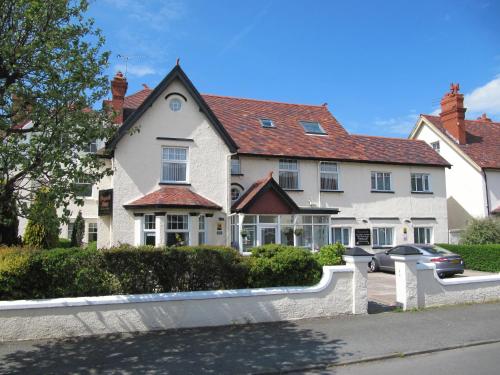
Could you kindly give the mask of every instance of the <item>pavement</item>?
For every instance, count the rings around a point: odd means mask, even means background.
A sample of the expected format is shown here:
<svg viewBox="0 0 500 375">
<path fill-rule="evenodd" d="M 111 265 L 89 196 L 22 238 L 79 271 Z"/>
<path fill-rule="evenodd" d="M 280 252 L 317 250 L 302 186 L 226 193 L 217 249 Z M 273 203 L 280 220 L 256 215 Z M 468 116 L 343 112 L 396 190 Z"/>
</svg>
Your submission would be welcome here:
<svg viewBox="0 0 500 375">
<path fill-rule="evenodd" d="M 0 344 L 0 374 L 231 374 L 301 372 L 317 370 L 329 373 L 341 373 L 335 365 L 339 365 L 372 359 L 401 356 L 405 353 L 425 353 L 485 343 L 500 342 L 500 303 L 492 303 L 438 308 L 409 312 L 388 312 L 374 315 L 354 316 L 342 316 L 330 319 L 320 319 L 253 325 L 167 331 L 136 334 L 122 334 L 54 340 L 12 342 Z"/>
</svg>

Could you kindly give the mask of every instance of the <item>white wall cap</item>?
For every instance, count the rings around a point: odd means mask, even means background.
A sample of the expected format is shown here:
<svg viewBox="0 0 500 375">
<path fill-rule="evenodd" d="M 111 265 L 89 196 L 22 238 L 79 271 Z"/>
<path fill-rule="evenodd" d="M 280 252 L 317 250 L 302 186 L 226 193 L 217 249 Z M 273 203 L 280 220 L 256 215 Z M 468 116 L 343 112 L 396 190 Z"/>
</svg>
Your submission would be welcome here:
<svg viewBox="0 0 500 375">
<path fill-rule="evenodd" d="M 343 260 L 347 263 L 368 263 L 374 258 L 371 256 L 354 256 L 344 255 L 342 256 Z"/>
</svg>

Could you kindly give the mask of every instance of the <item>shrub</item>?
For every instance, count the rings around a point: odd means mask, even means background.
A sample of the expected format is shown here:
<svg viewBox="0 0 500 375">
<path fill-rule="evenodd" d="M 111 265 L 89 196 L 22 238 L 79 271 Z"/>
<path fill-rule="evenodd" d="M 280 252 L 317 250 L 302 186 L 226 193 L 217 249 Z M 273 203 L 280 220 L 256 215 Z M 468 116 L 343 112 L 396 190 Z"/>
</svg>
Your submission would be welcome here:
<svg viewBox="0 0 500 375">
<path fill-rule="evenodd" d="M 72 247 L 71 245 L 71 241 L 68 239 L 63 238 L 59 238 L 58 241 L 57 248 L 68 248 Z"/>
<path fill-rule="evenodd" d="M 52 197 L 47 190 L 40 190 L 36 195 L 32 208 L 30 212 L 30 216 L 26 227 L 23 240 L 24 244 L 30 247 L 42 249 L 54 248 L 57 245 L 59 232 L 59 221 Z"/>
<path fill-rule="evenodd" d="M 500 272 L 500 244 L 478 245 L 462 245 L 440 244 L 440 246 L 462 256 L 466 268 L 469 269 L 488 272 Z"/>
<path fill-rule="evenodd" d="M 326 245 L 321 248 L 319 252 L 315 254 L 315 258 L 321 266 L 340 265 L 344 263 L 342 257 L 345 251 L 345 247 L 339 243 L 335 243 L 337 244 Z"/>
<path fill-rule="evenodd" d="M 492 218 L 485 218 L 483 219 L 472 219 L 472 221 L 466 228 L 464 232 L 461 237 L 460 243 L 463 244 L 473 245 L 484 244 L 500 244 L 500 220 Z"/>
<path fill-rule="evenodd" d="M 88 243 L 86 247 L 84 247 L 88 250 L 97 250 L 97 242 L 95 241 Z"/>
<path fill-rule="evenodd" d="M 75 220 L 72 231 L 71 236 L 71 246 L 74 247 L 80 247 L 82 246 L 85 229 L 85 224 L 81 211 L 79 211 Z"/>
<path fill-rule="evenodd" d="M 252 257 L 248 258 L 249 268 L 249 283 L 252 287 L 295 286 L 312 285 L 318 283 L 321 277 L 321 267 L 309 250 L 290 246 L 278 245 L 267 245 L 252 249 Z"/>
</svg>

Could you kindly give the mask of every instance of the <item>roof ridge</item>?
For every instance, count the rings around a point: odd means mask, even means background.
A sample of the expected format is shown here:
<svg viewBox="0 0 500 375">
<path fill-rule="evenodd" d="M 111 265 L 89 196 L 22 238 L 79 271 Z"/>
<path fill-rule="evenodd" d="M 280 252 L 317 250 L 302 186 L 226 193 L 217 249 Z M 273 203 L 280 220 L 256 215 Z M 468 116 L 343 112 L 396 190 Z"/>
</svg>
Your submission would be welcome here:
<svg viewBox="0 0 500 375">
<path fill-rule="evenodd" d="M 241 97 L 225 95 L 203 93 L 200 95 L 205 96 L 216 97 L 232 99 L 240 100 L 244 100 L 260 102 L 269 103 L 288 105 L 299 106 L 304 106 L 320 108 L 327 108 L 327 107 L 323 105 L 307 104 L 303 104 L 286 102 L 271 100 L 260 99 Z"/>
<path fill-rule="evenodd" d="M 348 136 L 355 136 L 372 138 L 389 139 L 399 140 L 406 141 L 418 141 L 422 142 L 424 141 L 416 139 L 412 139 L 397 137 L 392 137 L 373 135 L 355 134 L 348 134 Z"/>
<path fill-rule="evenodd" d="M 467 119 L 466 117 L 465 121 L 476 122 L 483 123 L 491 125 L 492 124 L 500 125 L 500 121 L 487 121 L 480 119 Z M 421 116 L 425 116 L 429 117 L 440 118 L 440 117 L 441 116 L 437 115 L 421 114 Z"/>
</svg>

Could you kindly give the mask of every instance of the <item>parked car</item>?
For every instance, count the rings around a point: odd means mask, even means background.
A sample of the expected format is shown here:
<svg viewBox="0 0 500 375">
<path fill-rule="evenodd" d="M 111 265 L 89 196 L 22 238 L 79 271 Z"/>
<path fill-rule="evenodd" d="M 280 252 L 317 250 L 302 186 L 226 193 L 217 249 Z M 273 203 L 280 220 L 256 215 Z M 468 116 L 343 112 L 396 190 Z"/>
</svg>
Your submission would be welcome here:
<svg viewBox="0 0 500 375">
<path fill-rule="evenodd" d="M 407 244 L 403 245 L 397 246 L 389 250 L 375 254 L 369 264 L 369 267 L 372 272 L 382 271 L 395 272 L 395 263 L 390 256 L 393 251 L 402 247 L 409 247 L 417 251 L 421 254 L 420 263 L 435 263 L 437 273 L 440 278 L 457 274 L 462 274 L 464 271 L 464 262 L 460 255 L 455 254 L 445 249 L 435 245 Z"/>
</svg>

